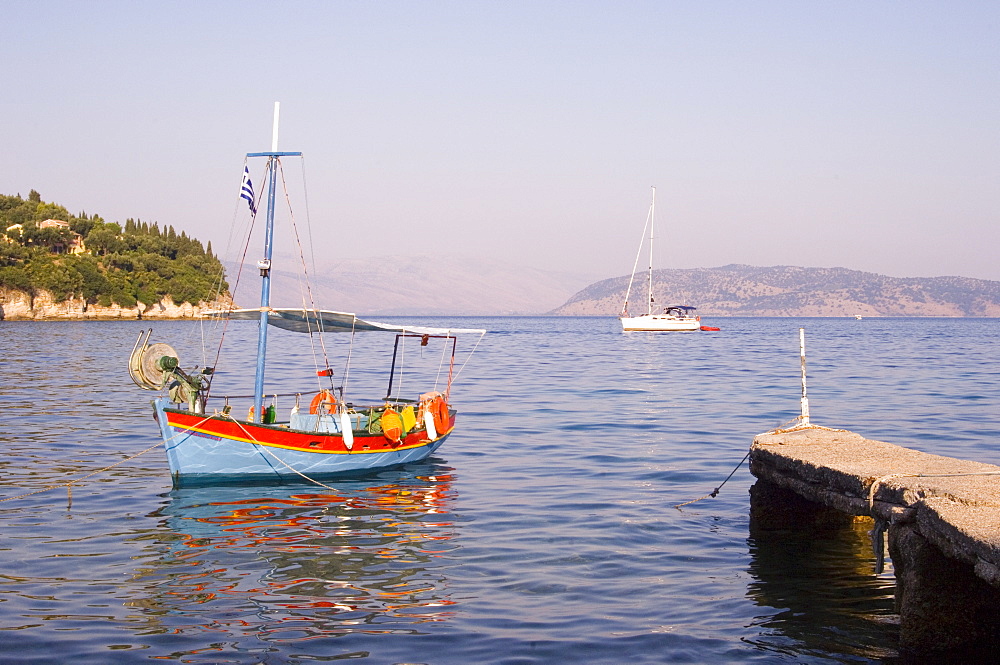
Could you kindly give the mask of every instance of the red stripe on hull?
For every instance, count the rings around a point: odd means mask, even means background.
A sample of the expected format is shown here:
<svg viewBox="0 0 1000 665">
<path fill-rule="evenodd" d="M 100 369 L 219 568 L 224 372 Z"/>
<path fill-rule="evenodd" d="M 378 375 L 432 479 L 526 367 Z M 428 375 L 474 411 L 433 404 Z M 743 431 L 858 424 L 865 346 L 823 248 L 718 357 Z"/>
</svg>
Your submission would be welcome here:
<svg viewBox="0 0 1000 665">
<path fill-rule="evenodd" d="M 352 449 L 347 449 L 341 435 L 322 432 L 305 432 L 274 425 L 269 426 L 234 420 L 226 417 L 165 409 L 168 423 L 171 427 L 190 431 L 194 434 L 222 439 L 241 441 L 305 452 L 338 454 L 393 451 L 425 445 L 429 441 L 426 430 L 416 430 L 408 434 L 397 443 L 393 443 L 381 434 L 355 433 Z M 439 438 L 453 430 L 455 418 L 451 414 L 447 432 L 439 432 Z"/>
</svg>

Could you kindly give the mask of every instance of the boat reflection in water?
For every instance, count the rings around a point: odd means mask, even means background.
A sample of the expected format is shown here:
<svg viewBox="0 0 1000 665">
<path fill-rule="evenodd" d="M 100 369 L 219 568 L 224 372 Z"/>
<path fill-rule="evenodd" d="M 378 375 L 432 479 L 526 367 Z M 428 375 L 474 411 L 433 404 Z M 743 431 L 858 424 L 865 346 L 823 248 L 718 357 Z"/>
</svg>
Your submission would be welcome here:
<svg viewBox="0 0 1000 665">
<path fill-rule="evenodd" d="M 453 500 L 448 467 L 425 462 L 363 480 L 338 482 L 328 488 L 306 485 L 272 487 L 216 487 L 175 489 L 161 512 L 166 528 L 155 533 L 158 556 L 150 557 L 133 579 L 146 592 L 129 606 L 142 609 L 151 632 L 195 636 L 204 648 L 204 632 L 221 633 L 220 639 L 241 650 L 241 635 L 276 644 L 356 633 L 415 631 L 415 624 L 448 620 L 452 612 L 441 558 L 455 547 L 450 541 L 456 532 L 448 509 Z"/>
</svg>

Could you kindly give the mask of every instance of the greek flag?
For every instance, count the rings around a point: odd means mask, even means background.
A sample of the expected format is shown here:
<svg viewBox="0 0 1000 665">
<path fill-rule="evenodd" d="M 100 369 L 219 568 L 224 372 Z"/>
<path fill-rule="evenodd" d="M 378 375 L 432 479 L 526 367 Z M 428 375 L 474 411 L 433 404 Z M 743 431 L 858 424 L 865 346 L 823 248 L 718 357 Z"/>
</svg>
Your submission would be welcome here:
<svg viewBox="0 0 1000 665">
<path fill-rule="evenodd" d="M 256 210 L 254 200 L 254 194 L 248 166 L 245 166 L 240 197 L 247 200 L 252 215 L 256 215 Z"/>
</svg>

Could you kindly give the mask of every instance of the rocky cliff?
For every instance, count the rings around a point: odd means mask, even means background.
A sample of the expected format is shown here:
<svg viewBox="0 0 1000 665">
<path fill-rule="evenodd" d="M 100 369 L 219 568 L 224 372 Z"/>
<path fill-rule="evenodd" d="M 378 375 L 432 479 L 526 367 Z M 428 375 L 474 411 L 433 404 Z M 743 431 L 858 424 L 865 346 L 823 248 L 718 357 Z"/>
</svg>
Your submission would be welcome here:
<svg viewBox="0 0 1000 665">
<path fill-rule="evenodd" d="M 200 317 L 202 311 L 225 305 L 225 303 L 200 303 L 196 306 L 189 303 L 176 304 L 168 297 L 150 306 L 140 302 L 135 308 L 125 308 L 115 305 L 104 307 L 86 303 L 83 299 L 72 299 L 64 301 L 55 301 L 50 293 L 42 291 L 33 297 L 25 291 L 0 288 L 0 320 L 98 320 L 121 319 L 187 319 Z"/>
</svg>

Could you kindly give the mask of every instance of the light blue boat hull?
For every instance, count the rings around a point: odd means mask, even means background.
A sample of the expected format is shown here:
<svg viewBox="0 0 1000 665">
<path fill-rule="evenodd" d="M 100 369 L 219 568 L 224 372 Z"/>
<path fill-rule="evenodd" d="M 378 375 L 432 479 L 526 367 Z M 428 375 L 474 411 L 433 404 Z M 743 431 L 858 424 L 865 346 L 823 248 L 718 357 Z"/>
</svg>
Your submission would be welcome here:
<svg viewBox="0 0 1000 665">
<path fill-rule="evenodd" d="M 303 482 L 341 476 L 359 475 L 426 459 L 438 449 L 447 438 L 447 434 L 424 445 L 387 451 L 359 451 L 348 453 L 325 453 L 300 451 L 236 439 L 224 438 L 170 425 L 163 409 L 170 404 L 165 398 L 152 401 L 164 442 L 169 467 L 175 487 L 200 485 L 281 482 Z"/>
</svg>

